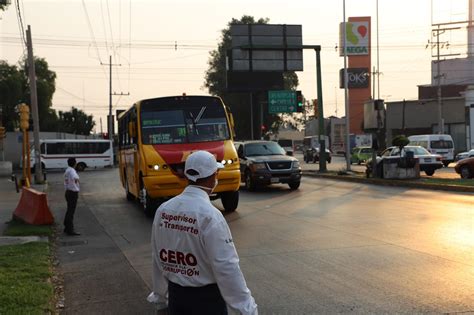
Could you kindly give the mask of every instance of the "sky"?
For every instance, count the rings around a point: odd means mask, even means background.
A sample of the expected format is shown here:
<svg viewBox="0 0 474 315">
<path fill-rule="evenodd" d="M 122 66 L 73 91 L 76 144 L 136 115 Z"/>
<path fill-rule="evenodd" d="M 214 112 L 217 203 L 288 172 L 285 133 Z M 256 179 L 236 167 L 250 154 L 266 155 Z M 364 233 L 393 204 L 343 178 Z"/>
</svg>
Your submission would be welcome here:
<svg viewBox="0 0 474 315">
<path fill-rule="evenodd" d="M 20 24 L 31 26 L 35 56 L 45 58 L 51 69 L 57 73 L 56 90 L 53 100 L 53 109 L 66 111 L 74 106 L 95 117 L 97 132 L 106 131 L 106 117 L 109 105 L 109 56 L 112 56 L 112 92 L 127 94 L 113 96 L 113 111 L 130 107 L 136 100 L 171 95 L 205 95 L 209 92 L 204 88 L 204 74 L 208 68 L 209 52 L 216 48 L 221 39 L 221 32 L 232 18 L 240 18 L 245 15 L 268 18 L 272 24 L 302 24 L 303 45 L 321 45 L 322 78 L 325 116 L 335 115 L 340 117 L 344 115 L 344 93 L 339 87 L 339 69 L 343 68 L 344 61 L 336 49 L 339 39 L 339 23 L 343 21 L 343 0 L 297 0 L 293 1 L 271 0 L 24 0 L 11 0 L 12 4 L 4 12 L 0 12 L 0 59 L 16 65 L 25 53 L 21 38 Z M 432 48 L 427 44 L 431 37 L 432 23 L 436 23 L 467 20 L 467 0 L 378 0 L 378 13 L 380 92 L 379 97 L 387 101 L 417 99 L 417 85 L 431 84 L 431 72 Z M 376 45 L 376 0 L 345 0 L 345 17 L 372 16 L 372 65 L 377 66 Z M 316 98 L 316 85 L 315 52 L 310 50 L 304 52 L 304 71 L 297 72 L 303 93 L 307 99 Z M 443 47 L 442 52 L 466 54 L 466 34 L 461 30 L 445 33 L 442 40 L 451 42 L 450 49 Z M 18 6 L 22 21 L 18 16 Z"/>
</svg>

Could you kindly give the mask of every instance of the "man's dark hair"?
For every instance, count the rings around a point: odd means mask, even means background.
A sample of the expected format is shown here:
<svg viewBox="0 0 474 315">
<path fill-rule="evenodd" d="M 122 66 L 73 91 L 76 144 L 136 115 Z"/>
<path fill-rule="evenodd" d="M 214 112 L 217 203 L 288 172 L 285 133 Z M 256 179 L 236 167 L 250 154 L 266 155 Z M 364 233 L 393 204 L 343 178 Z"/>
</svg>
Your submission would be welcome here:
<svg viewBox="0 0 474 315">
<path fill-rule="evenodd" d="M 213 174 L 205 178 L 201 178 L 196 180 L 197 181 L 191 181 L 193 180 L 188 179 L 188 183 L 191 185 L 199 185 L 207 180 L 215 174 Z M 199 174 L 196 170 L 192 169 L 188 169 L 186 173 L 190 175 L 194 176 Z"/>
<path fill-rule="evenodd" d="M 74 166 L 76 163 L 76 159 L 74 158 L 68 158 L 68 161 L 67 159 L 68 166 L 73 167 L 74 167 Z"/>
</svg>

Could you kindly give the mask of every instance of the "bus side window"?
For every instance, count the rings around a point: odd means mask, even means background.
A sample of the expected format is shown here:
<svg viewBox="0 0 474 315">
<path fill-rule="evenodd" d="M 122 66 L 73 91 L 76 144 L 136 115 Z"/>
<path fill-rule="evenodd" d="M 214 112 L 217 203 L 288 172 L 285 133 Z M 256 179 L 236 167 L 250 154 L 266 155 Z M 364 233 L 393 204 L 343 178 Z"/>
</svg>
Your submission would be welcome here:
<svg viewBox="0 0 474 315">
<path fill-rule="evenodd" d="M 127 122 L 127 126 L 126 127 L 128 133 L 128 129 L 130 125 L 131 127 L 133 132 L 130 134 L 129 133 L 130 139 L 130 144 L 137 144 L 137 138 L 138 134 L 137 129 L 137 120 L 136 109 L 134 108 L 131 113 Z"/>
</svg>

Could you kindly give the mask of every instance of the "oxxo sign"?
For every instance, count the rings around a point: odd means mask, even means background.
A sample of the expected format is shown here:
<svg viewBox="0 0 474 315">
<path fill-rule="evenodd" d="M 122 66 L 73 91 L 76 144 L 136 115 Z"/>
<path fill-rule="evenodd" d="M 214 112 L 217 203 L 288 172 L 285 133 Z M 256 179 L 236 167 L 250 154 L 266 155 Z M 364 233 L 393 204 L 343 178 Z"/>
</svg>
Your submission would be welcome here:
<svg viewBox="0 0 474 315">
<path fill-rule="evenodd" d="M 346 55 L 369 55 L 369 22 L 345 22 L 346 28 Z M 344 56 L 344 50 L 342 49 L 344 46 L 344 23 L 341 23 L 340 26 L 340 56 Z"/>
<path fill-rule="evenodd" d="M 349 89 L 358 88 L 367 88 L 369 87 L 370 73 L 368 68 L 349 68 L 347 69 L 348 75 L 348 87 Z M 344 69 L 340 69 L 340 88 L 344 88 Z"/>
</svg>

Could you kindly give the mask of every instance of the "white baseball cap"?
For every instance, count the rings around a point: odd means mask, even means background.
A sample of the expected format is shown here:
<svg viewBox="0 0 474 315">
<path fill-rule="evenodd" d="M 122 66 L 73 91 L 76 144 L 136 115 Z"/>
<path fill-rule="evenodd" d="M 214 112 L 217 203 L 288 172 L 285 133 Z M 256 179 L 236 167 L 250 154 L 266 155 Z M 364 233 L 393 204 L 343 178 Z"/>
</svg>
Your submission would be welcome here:
<svg viewBox="0 0 474 315">
<path fill-rule="evenodd" d="M 197 151 L 189 155 L 185 163 L 185 176 L 190 180 L 194 182 L 199 179 L 205 178 L 210 176 L 217 172 L 218 169 L 224 168 L 223 164 L 217 162 L 214 156 L 210 153 L 206 151 Z M 191 170 L 191 172 L 187 172 Z"/>
</svg>

